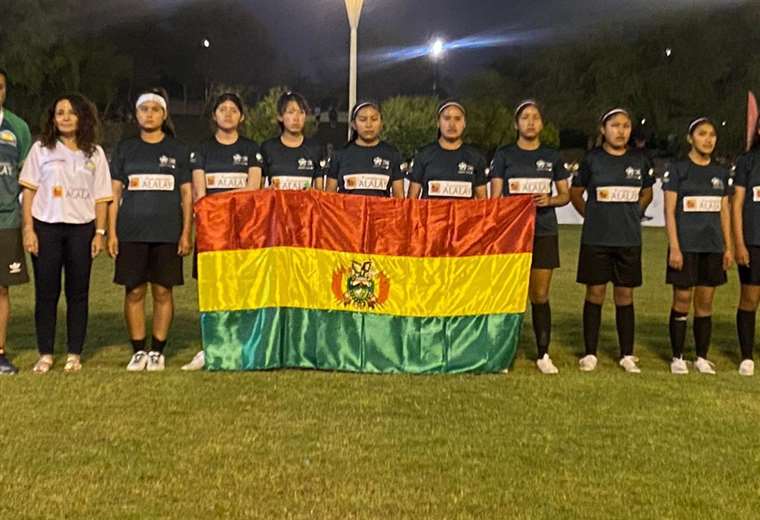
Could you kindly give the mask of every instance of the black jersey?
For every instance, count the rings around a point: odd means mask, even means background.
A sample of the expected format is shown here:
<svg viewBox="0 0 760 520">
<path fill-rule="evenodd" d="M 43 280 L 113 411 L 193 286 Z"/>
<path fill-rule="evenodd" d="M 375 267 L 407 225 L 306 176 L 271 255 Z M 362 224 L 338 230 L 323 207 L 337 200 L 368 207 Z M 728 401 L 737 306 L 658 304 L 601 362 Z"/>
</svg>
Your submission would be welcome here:
<svg viewBox="0 0 760 520">
<path fill-rule="evenodd" d="M 524 150 L 515 145 L 501 147 L 496 153 L 490 167 L 490 177 L 504 179 L 503 196 L 540 193 L 552 194 L 552 183 L 567 179 L 570 175 L 561 159 L 558 151 L 553 149 L 542 146 L 535 150 Z M 558 234 L 558 228 L 555 207 L 541 207 L 536 209 L 536 219 L 535 236 L 549 236 Z"/>
<path fill-rule="evenodd" d="M 263 158 L 264 173 L 270 186 L 279 189 L 294 190 L 307 189 L 311 187 L 314 179 L 321 177 L 326 161 L 320 144 L 314 139 L 304 138 L 301 146 L 293 148 L 284 145 L 278 136 L 265 142 L 261 145 L 261 151 Z"/>
<path fill-rule="evenodd" d="M 361 146 L 351 142 L 345 147 L 336 151 L 331 159 L 327 176 L 338 181 L 338 192 L 360 195 L 379 196 L 390 197 L 392 182 L 405 179 L 402 170 L 402 157 L 396 148 L 385 142 L 369 147 Z"/>
<path fill-rule="evenodd" d="M 743 233 L 746 246 L 760 246 L 760 149 L 755 149 L 740 156 L 737 161 L 735 170 L 734 185 L 744 187 L 746 191 L 743 207 Z"/>
<path fill-rule="evenodd" d="M 121 205 L 118 212 L 117 233 L 120 241 L 136 242 L 175 243 L 179 241 L 182 228 L 182 215 L 180 186 L 191 182 L 191 174 L 188 163 L 188 150 L 186 146 L 168 135 L 161 142 L 152 144 L 144 141 L 138 137 L 128 138 L 119 143 L 112 157 L 111 164 L 111 174 L 113 180 L 121 181 L 124 186 Z"/>
<path fill-rule="evenodd" d="M 486 159 L 477 149 L 464 143 L 458 150 L 447 150 L 441 147 L 439 143 L 435 142 L 421 149 L 416 155 L 410 166 L 408 176 L 409 180 L 422 186 L 421 198 L 463 198 L 468 199 L 474 197 L 474 188 L 487 185 L 487 166 Z"/>
<path fill-rule="evenodd" d="M 655 181 L 651 164 L 644 154 L 631 150 L 620 156 L 611 155 L 601 147 L 589 152 L 583 161 L 578 173 L 573 180 L 573 187 L 584 187 L 587 194 L 586 211 L 581 240 L 586 245 L 618 247 L 636 247 L 641 245 L 641 211 L 638 200 L 641 189 L 651 188 Z"/>
<path fill-rule="evenodd" d="M 730 178 L 728 169 L 715 164 L 704 166 L 698 165 L 689 159 L 672 164 L 663 176 L 663 190 L 677 193 L 678 197 L 675 214 L 680 247 L 683 252 L 706 253 L 721 253 L 725 250 L 720 215 L 723 197 L 729 194 Z"/>
<path fill-rule="evenodd" d="M 253 167 L 262 167 L 263 158 L 258 145 L 253 141 L 244 137 L 239 137 L 235 143 L 229 145 L 221 143 L 214 137 L 201 144 L 190 155 L 190 164 L 191 170 L 203 170 L 204 174 L 206 191 L 209 195 L 247 187 L 249 169 Z"/>
</svg>

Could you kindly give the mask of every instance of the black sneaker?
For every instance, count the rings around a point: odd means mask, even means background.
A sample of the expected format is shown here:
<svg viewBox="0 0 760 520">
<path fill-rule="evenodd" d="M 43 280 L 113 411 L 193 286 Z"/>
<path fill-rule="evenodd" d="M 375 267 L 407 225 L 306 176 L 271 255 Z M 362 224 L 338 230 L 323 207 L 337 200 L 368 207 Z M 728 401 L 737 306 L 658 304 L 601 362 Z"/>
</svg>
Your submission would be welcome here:
<svg viewBox="0 0 760 520">
<path fill-rule="evenodd" d="M 18 369 L 8 360 L 4 354 L 0 354 L 0 375 L 13 375 L 17 373 Z"/>
</svg>

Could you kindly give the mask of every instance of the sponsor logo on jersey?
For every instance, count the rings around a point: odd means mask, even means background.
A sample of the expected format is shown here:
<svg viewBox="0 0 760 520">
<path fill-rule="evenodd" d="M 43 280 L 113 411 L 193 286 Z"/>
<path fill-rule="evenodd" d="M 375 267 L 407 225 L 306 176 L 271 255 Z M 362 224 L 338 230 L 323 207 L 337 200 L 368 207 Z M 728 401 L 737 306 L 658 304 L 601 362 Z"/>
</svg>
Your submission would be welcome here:
<svg viewBox="0 0 760 520">
<path fill-rule="evenodd" d="M 641 169 L 637 169 L 632 167 L 628 167 L 625 171 L 626 179 L 633 180 L 641 180 L 642 176 L 641 171 Z"/>
<path fill-rule="evenodd" d="M 73 200 L 90 200 L 91 196 L 89 190 L 82 188 L 69 188 L 64 191 L 65 198 Z"/>
<path fill-rule="evenodd" d="M 350 267 L 337 268 L 333 273 L 332 286 L 332 291 L 337 300 L 345 306 L 363 309 L 372 309 L 382 306 L 388 299 L 390 295 L 390 280 L 386 274 L 376 268 L 371 260 L 363 262 L 352 261 Z"/>
<path fill-rule="evenodd" d="M 247 166 L 248 164 L 248 156 L 246 155 L 237 154 L 233 155 L 233 165 L 238 166 Z"/>
<path fill-rule="evenodd" d="M 605 186 L 596 188 L 597 202 L 614 203 L 625 203 L 638 202 L 640 189 L 639 187 L 617 186 Z"/>
<path fill-rule="evenodd" d="M 195 152 L 191 152 L 190 154 L 189 161 L 194 164 L 197 162 L 197 155 Z"/>
<path fill-rule="evenodd" d="M 159 159 L 159 163 L 160 167 L 165 168 L 175 169 L 176 167 L 176 158 L 168 157 L 166 155 L 162 155 Z"/>
<path fill-rule="evenodd" d="M 206 186 L 209 189 L 232 189 L 243 188 L 247 185 L 248 175 L 245 173 L 209 173 L 205 174 Z"/>
<path fill-rule="evenodd" d="M 94 161 L 95 160 L 89 159 L 85 161 L 84 165 L 84 169 L 89 172 L 91 173 L 95 173 L 96 169 L 96 165 Z"/>
<path fill-rule="evenodd" d="M 277 176 L 271 178 L 271 184 L 275 189 L 286 190 L 302 190 L 309 189 L 312 184 L 312 178 L 293 176 Z"/>
<path fill-rule="evenodd" d="M 551 193 L 551 179 L 545 178 L 513 178 L 508 181 L 509 194 L 542 194 Z"/>
<path fill-rule="evenodd" d="M 376 168 L 386 170 L 390 170 L 390 160 L 384 159 L 378 156 L 373 159 L 373 166 Z"/>
<path fill-rule="evenodd" d="M 755 186 L 752 188 L 753 192 L 753 202 L 760 202 L 760 186 Z"/>
<path fill-rule="evenodd" d="M 536 171 L 540 173 L 553 173 L 553 163 L 539 159 L 536 163 Z"/>
<path fill-rule="evenodd" d="M 428 195 L 431 197 L 443 197 L 466 198 L 472 198 L 472 185 L 470 182 L 454 181 L 428 181 Z"/>
<path fill-rule="evenodd" d="M 344 185 L 346 190 L 387 190 L 390 177 L 391 176 L 378 174 L 353 174 L 344 176 Z"/>
<path fill-rule="evenodd" d="M 262 161 L 263 163 L 263 155 L 261 153 L 257 153 L 256 156 L 256 160 L 261 163 Z"/>
<path fill-rule="evenodd" d="M 304 158 L 300 158 L 299 160 L 298 158 L 298 170 L 313 170 L 314 168 L 314 164 L 312 160 Z"/>
<path fill-rule="evenodd" d="M 9 273 L 10 274 L 20 274 L 22 265 L 20 262 L 14 262 L 8 265 Z"/>
<path fill-rule="evenodd" d="M 52 194 L 53 198 L 62 198 L 64 195 L 64 189 L 61 185 L 56 185 L 52 187 Z"/>
<path fill-rule="evenodd" d="M 458 174 L 467 175 L 473 175 L 475 170 L 475 167 L 463 161 L 458 164 L 458 168 L 457 172 Z"/>
<path fill-rule="evenodd" d="M 129 180 L 128 191 L 174 191 L 175 180 L 173 175 L 159 174 L 135 174 L 133 175 L 129 175 Z"/>
<path fill-rule="evenodd" d="M 724 184 L 723 180 L 717 177 L 713 177 L 711 180 L 711 184 L 713 189 L 719 190 L 723 190 L 724 188 Z"/>
<path fill-rule="evenodd" d="M 9 130 L 0 131 L 0 143 L 4 143 L 11 146 L 16 147 L 17 145 L 17 139 L 15 134 Z"/>
<path fill-rule="evenodd" d="M 669 171 L 665 171 L 663 175 L 662 182 L 664 184 L 668 184 L 670 181 L 670 173 Z"/>
<path fill-rule="evenodd" d="M 688 196 L 683 198 L 683 212 L 721 212 L 721 196 Z"/>
<path fill-rule="evenodd" d="M 14 167 L 11 163 L 5 162 L 0 162 L 0 176 L 10 176 L 14 175 Z"/>
</svg>

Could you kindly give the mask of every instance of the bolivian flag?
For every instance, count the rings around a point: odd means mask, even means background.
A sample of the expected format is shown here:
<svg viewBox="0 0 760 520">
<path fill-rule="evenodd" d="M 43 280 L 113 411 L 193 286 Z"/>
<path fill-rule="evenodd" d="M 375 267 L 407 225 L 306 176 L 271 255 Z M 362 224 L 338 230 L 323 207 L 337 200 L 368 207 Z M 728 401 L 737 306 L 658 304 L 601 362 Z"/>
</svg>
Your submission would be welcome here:
<svg viewBox="0 0 760 520">
<path fill-rule="evenodd" d="M 259 190 L 204 197 L 196 207 L 201 326 L 208 370 L 254 370 L 284 368 L 305 368 L 378 373 L 395 372 L 418 373 L 497 372 L 512 364 L 527 299 L 535 211 L 529 196 L 475 201 L 426 200 L 399 200 L 306 191 Z"/>
</svg>

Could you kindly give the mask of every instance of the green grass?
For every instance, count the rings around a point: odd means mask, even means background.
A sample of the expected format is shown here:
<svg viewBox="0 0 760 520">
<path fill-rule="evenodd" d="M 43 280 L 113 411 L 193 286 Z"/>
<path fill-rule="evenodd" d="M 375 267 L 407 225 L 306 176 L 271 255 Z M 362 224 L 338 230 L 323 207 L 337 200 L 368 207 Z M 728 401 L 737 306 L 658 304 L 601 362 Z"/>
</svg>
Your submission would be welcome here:
<svg viewBox="0 0 760 520">
<path fill-rule="evenodd" d="M 716 297 L 712 357 L 719 371 L 717 377 L 669 375 L 667 327 L 670 289 L 664 285 L 665 243 L 662 230 L 645 230 L 645 286 L 636 293 L 637 351 L 644 372 L 638 376 L 624 374 L 616 364 L 617 349 L 612 303 L 605 305 L 599 369 L 593 374 L 581 374 L 575 366 L 582 347 L 580 314 L 584 288 L 574 283 L 578 230 L 568 226 L 561 230 L 563 268 L 557 271 L 553 288 L 554 337 L 552 354 L 562 373 L 555 377 L 540 376 L 535 369 L 532 330 L 528 319 L 515 369 L 507 376 L 375 376 L 299 371 L 263 373 L 183 373 L 178 369 L 199 347 L 194 281 L 176 292 L 177 314 L 170 340 L 166 373 L 127 374 L 123 369 L 130 355 L 121 314 L 122 291 L 111 283 L 111 261 L 99 258 L 94 274 L 89 338 L 82 374 L 63 375 L 58 364 L 46 377 L 29 372 L 35 359 L 31 285 L 12 290 L 13 308 L 10 343 L 15 362 L 24 370 L 17 378 L 0 378 L 0 518 L 676 518 L 759 518 L 760 499 L 760 377 L 742 379 L 736 372 L 738 358 L 733 319 L 738 292 L 735 271 Z"/>
</svg>

